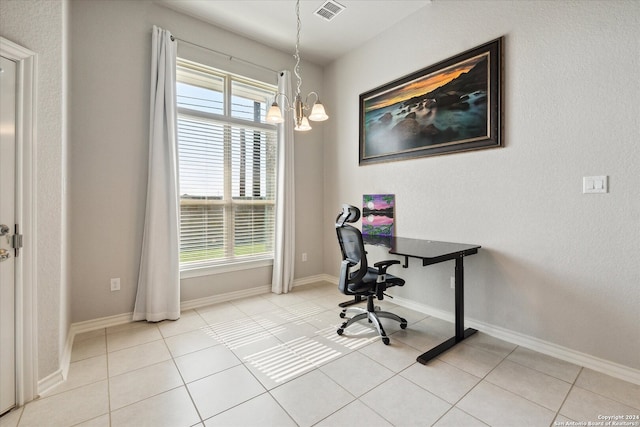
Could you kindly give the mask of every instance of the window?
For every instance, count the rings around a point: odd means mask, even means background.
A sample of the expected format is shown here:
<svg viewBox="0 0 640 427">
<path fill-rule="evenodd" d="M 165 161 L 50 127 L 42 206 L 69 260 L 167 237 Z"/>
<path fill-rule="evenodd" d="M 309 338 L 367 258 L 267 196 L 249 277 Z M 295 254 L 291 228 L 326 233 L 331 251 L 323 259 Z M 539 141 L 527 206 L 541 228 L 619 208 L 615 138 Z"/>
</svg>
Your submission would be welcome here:
<svg viewBox="0 0 640 427">
<path fill-rule="evenodd" d="M 276 164 L 277 127 L 265 123 L 266 113 L 277 87 L 275 87 L 188 61 L 179 58 L 177 66 L 177 93 L 180 190 L 180 264 L 182 270 L 273 258 L 275 213 Z"/>
</svg>

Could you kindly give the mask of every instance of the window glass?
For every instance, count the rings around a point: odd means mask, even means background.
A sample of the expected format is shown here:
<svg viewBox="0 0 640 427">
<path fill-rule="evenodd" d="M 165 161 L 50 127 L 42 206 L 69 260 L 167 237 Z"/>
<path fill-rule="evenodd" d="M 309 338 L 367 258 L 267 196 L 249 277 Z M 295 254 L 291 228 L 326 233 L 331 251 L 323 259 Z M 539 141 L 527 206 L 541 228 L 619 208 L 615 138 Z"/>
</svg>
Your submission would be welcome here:
<svg viewBox="0 0 640 427">
<path fill-rule="evenodd" d="M 274 90 L 248 83 L 232 80 L 232 104 L 231 112 L 232 116 L 241 119 L 264 123 L 270 103 L 274 96 Z"/>
<path fill-rule="evenodd" d="M 176 78 L 177 106 L 194 110 L 218 114 L 224 114 L 224 76 L 213 73 L 212 71 L 206 72 L 206 68 L 201 67 L 194 63 L 184 62 L 184 66 L 178 66 L 176 72 Z"/>
</svg>

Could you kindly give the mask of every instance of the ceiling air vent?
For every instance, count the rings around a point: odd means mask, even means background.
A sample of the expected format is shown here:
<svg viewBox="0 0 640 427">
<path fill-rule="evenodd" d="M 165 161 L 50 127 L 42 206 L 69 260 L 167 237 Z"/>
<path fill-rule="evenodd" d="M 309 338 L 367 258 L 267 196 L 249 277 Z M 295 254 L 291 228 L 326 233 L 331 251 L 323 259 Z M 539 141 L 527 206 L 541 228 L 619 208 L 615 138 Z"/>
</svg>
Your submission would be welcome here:
<svg viewBox="0 0 640 427">
<path fill-rule="evenodd" d="M 325 2 L 319 9 L 315 11 L 316 15 L 328 21 L 331 20 L 345 9 L 345 6 L 338 3 L 330 0 Z"/>
</svg>

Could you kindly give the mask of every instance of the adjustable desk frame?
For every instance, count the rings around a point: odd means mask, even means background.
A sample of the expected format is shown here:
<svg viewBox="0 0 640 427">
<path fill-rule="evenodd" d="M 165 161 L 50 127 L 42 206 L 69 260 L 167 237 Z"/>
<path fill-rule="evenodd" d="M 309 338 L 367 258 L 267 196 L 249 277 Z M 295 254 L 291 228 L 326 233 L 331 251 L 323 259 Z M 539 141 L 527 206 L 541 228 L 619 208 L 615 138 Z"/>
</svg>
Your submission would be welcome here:
<svg viewBox="0 0 640 427">
<path fill-rule="evenodd" d="M 403 268 L 408 268 L 409 258 L 421 259 L 423 267 L 455 259 L 455 336 L 442 343 L 419 356 L 416 361 L 424 364 L 440 355 L 473 334 L 478 330 L 471 328 L 464 329 L 464 257 L 475 254 L 481 246 L 473 245 L 396 237 L 390 237 L 385 241 L 370 242 L 390 246 L 389 253 L 405 257 Z M 356 299 L 339 304 L 343 307 L 360 301 Z M 366 237 L 364 243 L 368 243 Z"/>
</svg>

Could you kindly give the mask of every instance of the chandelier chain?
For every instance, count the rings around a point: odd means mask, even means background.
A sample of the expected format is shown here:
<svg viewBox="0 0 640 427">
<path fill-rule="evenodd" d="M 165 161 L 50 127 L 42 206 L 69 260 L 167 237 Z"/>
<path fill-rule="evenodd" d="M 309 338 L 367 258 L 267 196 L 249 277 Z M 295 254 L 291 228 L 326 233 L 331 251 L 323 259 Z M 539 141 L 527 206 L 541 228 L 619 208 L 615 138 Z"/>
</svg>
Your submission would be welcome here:
<svg viewBox="0 0 640 427">
<path fill-rule="evenodd" d="M 299 47 L 301 26 L 300 11 L 300 0 L 297 0 L 296 5 L 297 27 L 297 32 L 295 50 L 294 58 L 296 59 L 296 65 L 294 69 L 294 72 L 297 78 L 297 94 L 301 94 L 301 89 L 302 79 L 300 73 L 300 60 Z"/>
</svg>

